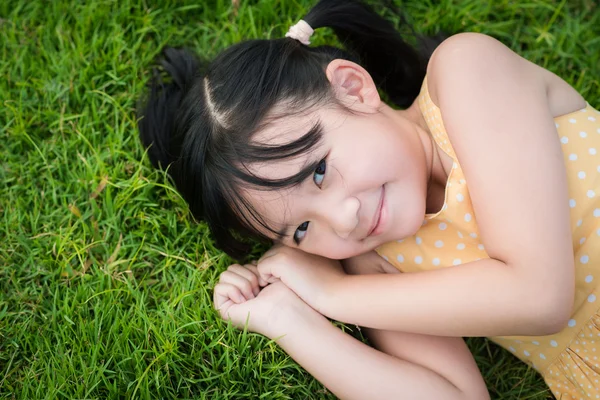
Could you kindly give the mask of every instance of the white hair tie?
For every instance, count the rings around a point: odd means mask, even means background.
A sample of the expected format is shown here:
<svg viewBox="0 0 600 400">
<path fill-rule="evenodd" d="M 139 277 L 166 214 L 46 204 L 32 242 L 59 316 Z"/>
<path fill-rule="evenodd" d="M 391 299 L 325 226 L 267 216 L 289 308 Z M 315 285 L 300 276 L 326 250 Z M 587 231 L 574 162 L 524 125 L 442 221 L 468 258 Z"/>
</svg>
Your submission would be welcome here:
<svg viewBox="0 0 600 400">
<path fill-rule="evenodd" d="M 301 19 L 298 23 L 290 27 L 288 32 L 285 35 L 285 37 L 289 37 L 299 41 L 303 44 L 308 46 L 310 43 L 309 39 L 313 35 L 314 31 L 307 22 Z"/>
</svg>

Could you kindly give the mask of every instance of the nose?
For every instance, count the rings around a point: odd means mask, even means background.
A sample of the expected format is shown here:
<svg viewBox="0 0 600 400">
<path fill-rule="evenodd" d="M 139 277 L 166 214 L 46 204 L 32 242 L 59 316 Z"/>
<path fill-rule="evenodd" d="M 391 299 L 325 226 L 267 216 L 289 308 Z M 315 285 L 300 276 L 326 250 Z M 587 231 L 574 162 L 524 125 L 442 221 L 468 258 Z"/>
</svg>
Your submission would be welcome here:
<svg viewBox="0 0 600 400">
<path fill-rule="evenodd" d="M 358 212 L 360 208 L 360 201 L 355 197 L 345 197 L 343 200 L 331 202 L 329 207 L 324 210 L 324 217 L 329 223 L 338 236 L 344 239 L 348 238 L 351 233 L 355 230 L 359 222 L 359 217 Z"/>
</svg>

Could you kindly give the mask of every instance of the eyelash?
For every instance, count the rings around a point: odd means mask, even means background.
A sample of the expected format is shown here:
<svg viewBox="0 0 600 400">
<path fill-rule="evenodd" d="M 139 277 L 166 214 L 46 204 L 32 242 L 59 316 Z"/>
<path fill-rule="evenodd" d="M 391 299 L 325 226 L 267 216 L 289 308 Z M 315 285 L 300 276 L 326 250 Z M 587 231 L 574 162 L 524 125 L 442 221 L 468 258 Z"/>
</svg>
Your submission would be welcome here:
<svg viewBox="0 0 600 400">
<path fill-rule="evenodd" d="M 317 166 L 313 175 L 313 181 L 317 186 L 317 187 L 321 188 L 324 180 L 327 167 L 326 159 L 322 159 Z M 294 233 L 293 238 L 294 241 L 298 246 L 304 237 L 308 228 L 309 222 L 310 221 L 306 221 L 299 226 Z M 302 237 L 298 238 L 298 232 L 303 232 Z M 319 181 L 316 178 L 317 174 L 322 176 Z"/>
</svg>

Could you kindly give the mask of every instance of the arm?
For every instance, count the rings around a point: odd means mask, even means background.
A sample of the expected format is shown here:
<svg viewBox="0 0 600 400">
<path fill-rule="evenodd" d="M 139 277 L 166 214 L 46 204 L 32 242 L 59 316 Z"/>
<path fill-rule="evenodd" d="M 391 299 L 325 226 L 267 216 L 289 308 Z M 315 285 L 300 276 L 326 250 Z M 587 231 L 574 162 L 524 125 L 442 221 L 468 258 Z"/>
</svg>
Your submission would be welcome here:
<svg viewBox="0 0 600 400">
<path fill-rule="evenodd" d="M 279 280 L 261 289 L 259 285 L 264 286 L 255 265 L 249 264 L 243 266 L 235 264 L 222 273 L 214 291 L 214 303 L 222 317 L 240 328 L 246 327 L 251 331 L 260 333 L 273 339 L 310 373 L 339 397 L 351 399 L 383 399 L 398 398 L 421 399 L 485 399 L 489 398 L 484 382 L 471 355 L 462 340 L 451 338 L 440 338 L 396 332 L 369 332 L 369 336 L 375 345 L 386 353 L 374 349 L 344 333 L 304 302 Z"/>
<path fill-rule="evenodd" d="M 385 332 L 377 337 L 376 345 L 390 354 L 379 351 L 355 339 L 334 326 L 323 316 L 311 309 L 311 313 L 299 317 L 295 315 L 287 324 L 287 334 L 276 341 L 279 345 L 306 370 L 341 399 L 393 399 L 397 398 L 418 399 L 485 399 L 489 396 L 472 357 L 462 340 L 455 338 L 443 338 L 406 334 L 399 332 Z"/>
<path fill-rule="evenodd" d="M 566 322 L 564 317 L 540 302 L 537 291 L 528 291 L 530 282 L 519 283 L 514 269 L 495 259 L 483 259 L 478 261 L 440 270 L 407 274 L 348 276 L 338 282 L 324 302 L 327 306 L 321 311 L 330 318 L 347 323 L 374 328 L 444 336 L 492 336 L 515 335 L 540 335 L 558 331 Z"/>
<path fill-rule="evenodd" d="M 351 277 L 335 289 L 324 311 L 332 318 L 373 327 L 431 334 L 464 335 L 548 334 L 560 330 L 568 319 L 574 299 L 574 261 L 568 203 L 567 181 L 563 158 L 548 100 L 548 72 L 520 57 L 496 40 L 480 34 L 459 34 L 445 41 L 435 52 L 428 68 L 428 82 L 432 100 L 440 107 L 448 133 L 467 179 L 481 237 L 490 258 L 438 271 L 391 276 Z"/>
</svg>

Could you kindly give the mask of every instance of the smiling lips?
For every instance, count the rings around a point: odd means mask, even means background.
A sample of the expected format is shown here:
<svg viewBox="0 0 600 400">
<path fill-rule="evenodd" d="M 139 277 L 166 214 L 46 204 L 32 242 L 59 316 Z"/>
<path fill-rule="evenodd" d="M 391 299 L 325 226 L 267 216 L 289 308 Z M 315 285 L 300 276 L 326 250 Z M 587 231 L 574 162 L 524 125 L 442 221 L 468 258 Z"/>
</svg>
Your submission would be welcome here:
<svg viewBox="0 0 600 400">
<path fill-rule="evenodd" d="M 373 224 L 371 227 L 367 236 L 371 236 L 373 233 L 377 228 L 378 227 L 381 220 L 381 216 L 382 212 L 383 204 L 385 192 L 385 186 L 382 186 L 381 195 L 380 197 L 378 206 L 376 210 L 375 215 L 373 219 Z"/>
</svg>

